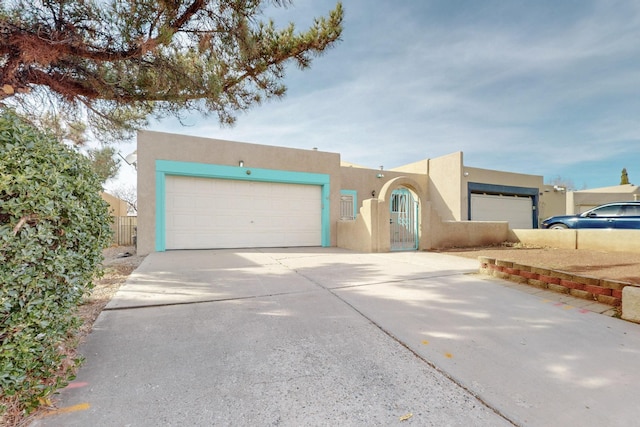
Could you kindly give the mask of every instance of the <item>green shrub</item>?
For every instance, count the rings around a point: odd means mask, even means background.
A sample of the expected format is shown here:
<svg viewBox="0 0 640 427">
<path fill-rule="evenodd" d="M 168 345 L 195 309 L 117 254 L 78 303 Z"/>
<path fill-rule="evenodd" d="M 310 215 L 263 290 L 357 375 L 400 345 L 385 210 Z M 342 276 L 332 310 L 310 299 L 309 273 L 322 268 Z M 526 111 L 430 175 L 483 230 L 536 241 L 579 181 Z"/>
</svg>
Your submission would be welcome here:
<svg viewBox="0 0 640 427">
<path fill-rule="evenodd" d="M 27 413 L 36 407 L 39 401 L 70 379 L 70 373 L 61 379 L 58 373 L 63 365 L 70 365 L 76 361 L 66 360 L 62 343 L 73 335 L 80 323 L 75 314 L 84 293 L 92 287 L 92 281 L 102 262 L 102 249 L 108 245 L 111 237 L 107 204 L 100 198 L 101 184 L 86 158 L 23 121 L 13 111 L 3 110 L 0 114 L 0 388 L 0 404 L 9 399 Z M 0 420 L 5 409 L 0 407 Z"/>
</svg>

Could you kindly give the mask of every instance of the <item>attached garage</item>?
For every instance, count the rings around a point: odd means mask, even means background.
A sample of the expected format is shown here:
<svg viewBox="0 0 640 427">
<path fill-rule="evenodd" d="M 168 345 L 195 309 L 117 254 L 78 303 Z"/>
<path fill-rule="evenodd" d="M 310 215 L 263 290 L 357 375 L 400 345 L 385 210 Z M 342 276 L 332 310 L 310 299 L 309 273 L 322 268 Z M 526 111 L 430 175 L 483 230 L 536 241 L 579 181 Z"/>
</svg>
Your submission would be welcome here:
<svg viewBox="0 0 640 427">
<path fill-rule="evenodd" d="M 475 221 L 508 221 L 510 229 L 526 229 L 537 228 L 537 200 L 538 190 L 534 188 L 500 186 L 487 184 L 469 183 L 469 219 Z"/>
<path fill-rule="evenodd" d="M 495 195 L 471 194 L 471 219 L 477 221 L 508 221 L 510 229 L 528 229 L 532 228 L 532 200 L 528 197 L 502 196 Z"/>
<path fill-rule="evenodd" d="M 322 222 L 321 217 L 321 187 L 316 185 L 306 185 L 282 183 L 230 180 L 183 176 L 168 176 L 166 180 L 166 249 L 193 249 L 304 246 L 320 246 Z"/>
<path fill-rule="evenodd" d="M 512 228 L 537 228 L 539 206 L 549 213 L 551 203 L 561 205 L 543 186 L 543 177 L 467 167 L 460 152 L 434 159 L 426 159 L 385 172 L 342 162 L 340 154 L 310 149 L 279 147 L 159 132 L 140 131 L 138 135 L 137 160 L 138 204 L 137 252 L 141 255 L 169 250 L 334 246 L 377 252 L 399 249 L 428 249 L 483 242 L 494 243 L 507 239 L 506 220 Z M 395 190 L 408 188 L 420 203 L 416 218 L 419 233 L 410 233 L 414 226 L 397 227 L 403 221 L 391 217 L 405 211 L 390 209 Z M 459 228 L 470 231 L 459 237 L 449 231 L 449 222 L 476 220 L 476 224 L 465 224 Z"/>
<path fill-rule="evenodd" d="M 232 166 L 158 160 L 156 164 L 156 251 L 174 249 L 206 249 L 260 247 L 329 246 L 329 176 L 324 174 L 237 167 Z"/>
</svg>

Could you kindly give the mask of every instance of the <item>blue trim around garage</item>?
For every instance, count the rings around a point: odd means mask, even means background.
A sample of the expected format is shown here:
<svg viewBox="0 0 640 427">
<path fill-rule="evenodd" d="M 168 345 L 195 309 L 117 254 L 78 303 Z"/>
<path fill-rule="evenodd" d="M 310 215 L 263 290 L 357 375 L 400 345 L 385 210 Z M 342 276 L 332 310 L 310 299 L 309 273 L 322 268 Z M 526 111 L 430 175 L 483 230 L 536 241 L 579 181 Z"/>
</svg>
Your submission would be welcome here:
<svg viewBox="0 0 640 427">
<path fill-rule="evenodd" d="M 538 227 L 538 211 L 539 189 L 537 188 L 510 186 L 481 183 L 468 182 L 468 219 L 471 220 L 471 194 L 479 194 L 500 195 L 511 196 L 530 197 L 532 200 L 533 211 L 532 212 L 532 225 L 534 229 Z"/>
<path fill-rule="evenodd" d="M 163 160 L 156 160 L 156 251 L 161 252 L 166 250 L 166 216 L 165 182 L 168 175 L 250 181 L 312 185 L 321 185 L 322 208 L 321 217 L 322 222 L 321 235 L 321 246 L 330 247 L 330 175 L 326 174 L 264 169 L 200 163 Z"/>
</svg>

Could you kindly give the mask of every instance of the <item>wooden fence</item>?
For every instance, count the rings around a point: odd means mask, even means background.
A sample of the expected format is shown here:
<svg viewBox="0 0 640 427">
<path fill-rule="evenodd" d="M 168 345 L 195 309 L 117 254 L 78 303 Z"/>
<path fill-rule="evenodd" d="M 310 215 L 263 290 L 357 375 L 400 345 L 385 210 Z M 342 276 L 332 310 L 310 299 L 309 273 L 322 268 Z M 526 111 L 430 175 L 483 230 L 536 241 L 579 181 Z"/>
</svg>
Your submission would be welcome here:
<svg viewBox="0 0 640 427">
<path fill-rule="evenodd" d="M 112 244 L 120 246 L 132 246 L 136 244 L 135 240 L 137 224 L 137 216 L 117 216 L 113 217 L 113 221 L 111 226 L 113 231 L 113 237 Z"/>
</svg>

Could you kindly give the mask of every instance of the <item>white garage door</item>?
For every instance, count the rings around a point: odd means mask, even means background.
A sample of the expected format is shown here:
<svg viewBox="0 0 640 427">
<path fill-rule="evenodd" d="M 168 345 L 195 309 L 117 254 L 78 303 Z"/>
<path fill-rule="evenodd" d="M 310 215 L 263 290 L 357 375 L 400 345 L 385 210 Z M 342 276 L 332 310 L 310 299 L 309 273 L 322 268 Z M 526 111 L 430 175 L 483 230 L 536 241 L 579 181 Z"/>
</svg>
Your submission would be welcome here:
<svg viewBox="0 0 640 427">
<path fill-rule="evenodd" d="M 533 228 L 532 212 L 533 204 L 531 197 L 500 196 L 496 195 L 471 194 L 471 220 L 482 221 L 508 221 L 510 229 L 529 229 Z"/>
<path fill-rule="evenodd" d="M 319 186 L 172 176 L 167 176 L 165 185 L 166 227 L 166 249 L 192 249 L 303 246 L 321 246 L 321 187 Z"/>
</svg>

